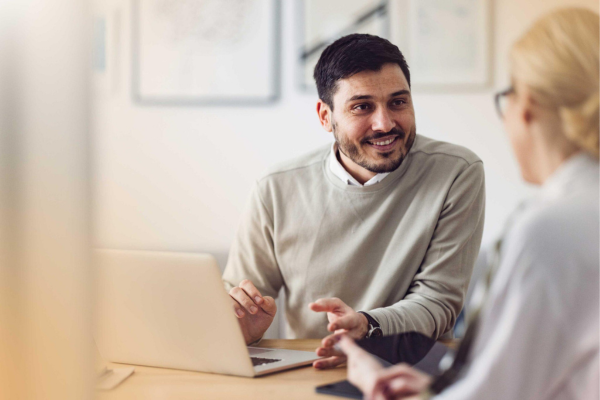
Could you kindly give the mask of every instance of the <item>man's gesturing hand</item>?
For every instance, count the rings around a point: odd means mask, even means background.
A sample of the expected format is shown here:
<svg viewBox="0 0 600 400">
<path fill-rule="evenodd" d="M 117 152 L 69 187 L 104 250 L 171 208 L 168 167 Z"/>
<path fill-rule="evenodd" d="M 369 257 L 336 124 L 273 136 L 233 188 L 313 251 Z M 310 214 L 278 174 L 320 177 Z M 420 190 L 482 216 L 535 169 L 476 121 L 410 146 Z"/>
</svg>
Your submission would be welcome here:
<svg viewBox="0 0 600 400">
<path fill-rule="evenodd" d="M 346 358 L 344 354 L 334 349 L 333 347 L 341 335 L 345 334 L 355 339 L 361 339 L 365 337 L 368 332 L 368 321 L 364 315 L 355 311 L 338 298 L 330 298 L 326 299 L 320 299 L 313 303 L 309 304 L 309 308 L 313 311 L 318 312 L 327 312 L 328 322 L 327 330 L 335 333 L 328 336 L 323 339 L 320 347 L 316 351 L 317 355 L 328 358 L 315 361 L 312 365 L 316 368 L 332 368 L 345 362 Z"/>
<path fill-rule="evenodd" d="M 271 324 L 276 314 L 277 307 L 273 298 L 269 296 L 262 296 L 253 283 L 248 280 L 243 280 L 238 286 L 231 289 L 229 294 L 233 301 L 234 312 L 238 319 L 243 333 L 246 344 L 253 343 L 262 337 Z"/>
</svg>

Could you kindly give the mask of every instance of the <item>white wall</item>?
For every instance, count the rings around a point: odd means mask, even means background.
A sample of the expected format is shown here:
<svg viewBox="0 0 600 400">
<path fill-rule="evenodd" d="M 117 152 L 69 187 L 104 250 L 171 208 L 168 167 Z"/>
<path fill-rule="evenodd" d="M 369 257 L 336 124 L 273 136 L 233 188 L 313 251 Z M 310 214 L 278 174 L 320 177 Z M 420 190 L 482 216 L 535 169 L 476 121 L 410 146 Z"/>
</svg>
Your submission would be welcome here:
<svg viewBox="0 0 600 400">
<path fill-rule="evenodd" d="M 95 169 L 95 230 L 97 246 L 160 250 L 202 251 L 214 253 L 224 262 L 241 212 L 254 181 L 269 165 L 302 154 L 333 139 L 319 126 L 315 110 L 316 94 L 299 93 L 295 80 L 296 8 L 291 0 L 283 0 L 282 59 L 282 98 L 276 105 L 263 107 L 141 107 L 132 103 L 130 80 L 130 3 L 126 0 L 97 0 L 96 13 L 108 17 L 109 45 L 118 47 L 117 55 L 108 53 L 108 70 L 95 76 L 95 105 L 93 114 Z M 414 93 L 418 133 L 469 147 L 483 159 L 486 171 L 487 207 L 484 244 L 499 232 L 508 213 L 529 190 L 520 180 L 518 170 L 493 105 L 493 93 L 508 83 L 506 56 L 509 46 L 537 17 L 558 6 L 579 5 L 598 10 L 598 1 L 592 0 L 494 0 L 494 86 L 478 92 Z M 121 33 L 118 38 L 113 37 L 115 29 Z"/>
</svg>

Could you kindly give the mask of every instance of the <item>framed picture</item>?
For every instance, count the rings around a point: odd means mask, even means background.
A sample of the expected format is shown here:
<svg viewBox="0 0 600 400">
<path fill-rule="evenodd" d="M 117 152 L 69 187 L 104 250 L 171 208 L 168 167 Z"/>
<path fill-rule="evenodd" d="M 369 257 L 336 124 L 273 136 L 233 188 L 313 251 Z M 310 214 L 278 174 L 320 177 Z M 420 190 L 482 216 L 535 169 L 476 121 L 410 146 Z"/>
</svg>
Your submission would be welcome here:
<svg viewBox="0 0 600 400">
<path fill-rule="evenodd" d="M 392 39 L 405 54 L 411 73 L 412 87 L 419 89 L 441 90 L 448 89 L 470 89 L 485 88 L 491 84 L 491 11 L 490 0 L 407 0 L 401 0 L 406 4 L 399 4 L 399 12 L 391 12 L 392 25 L 405 27 L 403 32 L 396 32 Z"/>
<path fill-rule="evenodd" d="M 279 98 L 280 90 L 280 0 L 133 0 L 133 70 L 132 85 L 134 101 L 144 105 L 258 105 L 273 103 Z"/>
<path fill-rule="evenodd" d="M 313 75 L 314 68 L 322 52 L 327 46 L 340 37 L 353 33 L 368 33 L 388 38 L 390 30 L 389 21 L 389 0 L 297 0 L 298 14 L 300 16 L 299 31 L 298 79 L 301 90 L 316 91 Z"/>
</svg>

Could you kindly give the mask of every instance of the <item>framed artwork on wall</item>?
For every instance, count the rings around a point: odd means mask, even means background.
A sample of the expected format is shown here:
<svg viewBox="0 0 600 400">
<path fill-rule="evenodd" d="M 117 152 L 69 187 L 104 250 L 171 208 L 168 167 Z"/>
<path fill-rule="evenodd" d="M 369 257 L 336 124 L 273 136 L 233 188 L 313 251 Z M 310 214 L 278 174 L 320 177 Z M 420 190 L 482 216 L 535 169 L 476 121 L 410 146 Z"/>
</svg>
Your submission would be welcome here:
<svg viewBox="0 0 600 400">
<path fill-rule="evenodd" d="M 492 75 L 492 25 L 491 0 L 390 0 L 390 19 L 391 29 L 390 40 L 399 47 L 406 58 L 410 69 L 412 87 L 417 90 L 432 91 L 483 89 L 491 85 Z"/>
<path fill-rule="evenodd" d="M 306 91 L 316 91 L 313 75 L 314 68 L 322 52 L 327 46 L 340 37 L 353 33 L 368 33 L 388 38 L 390 30 L 389 21 L 389 0 L 297 0 L 299 22 L 298 39 L 299 37 L 298 71 L 297 75 L 300 89 Z"/>
<path fill-rule="evenodd" d="M 411 71 L 412 86 L 419 89 L 453 89 L 486 88 L 491 82 L 491 17 L 490 0 L 409 0 L 408 12 L 403 15 L 399 13 L 392 14 L 392 22 L 398 16 L 398 23 L 407 28 L 397 45 L 406 49 L 406 55 Z"/>
<path fill-rule="evenodd" d="M 298 0 L 299 30 L 298 80 L 302 90 L 315 91 L 315 85 L 312 74 L 319 57 L 325 47 L 340 37 L 354 32 L 374 34 L 388 39 L 400 48 L 410 66 L 412 86 L 415 90 L 434 91 L 484 89 L 492 84 L 492 31 L 491 0 L 326 0 Z"/>
<path fill-rule="evenodd" d="M 133 101 L 143 105 L 193 106 L 198 105 L 260 105 L 274 103 L 280 96 L 280 0 L 133 0 L 132 77 Z"/>
</svg>

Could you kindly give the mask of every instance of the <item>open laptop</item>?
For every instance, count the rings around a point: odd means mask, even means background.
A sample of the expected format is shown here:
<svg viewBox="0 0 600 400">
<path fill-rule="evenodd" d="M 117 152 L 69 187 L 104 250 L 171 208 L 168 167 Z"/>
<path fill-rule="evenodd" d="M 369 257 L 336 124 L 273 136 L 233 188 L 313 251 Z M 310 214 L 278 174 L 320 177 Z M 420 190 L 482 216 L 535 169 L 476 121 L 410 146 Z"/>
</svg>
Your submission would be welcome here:
<svg viewBox="0 0 600 400">
<path fill-rule="evenodd" d="M 175 253 L 113 250 L 96 250 L 95 254 L 97 286 L 96 292 L 97 300 L 95 337 L 102 356 L 109 361 L 123 363 L 252 377 L 310 364 L 319 357 L 313 352 L 247 347 L 233 310 L 231 299 L 225 290 L 216 260 L 208 254 Z"/>
</svg>

